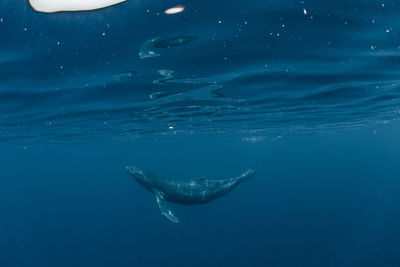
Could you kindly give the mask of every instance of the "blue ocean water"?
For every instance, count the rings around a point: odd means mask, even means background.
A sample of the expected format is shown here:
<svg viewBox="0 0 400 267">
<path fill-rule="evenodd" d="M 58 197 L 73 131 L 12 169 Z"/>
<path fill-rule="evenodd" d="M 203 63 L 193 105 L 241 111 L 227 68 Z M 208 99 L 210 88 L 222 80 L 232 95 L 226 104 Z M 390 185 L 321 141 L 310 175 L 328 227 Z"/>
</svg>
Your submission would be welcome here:
<svg viewBox="0 0 400 267">
<path fill-rule="evenodd" d="M 83 12 L 38 13 L 24 0 L 1 0 L 0 8 L 0 266 L 353 266 L 400 266 L 399 246 L 400 166 L 400 91 L 399 87 L 400 23 L 398 19 L 400 4 L 396 1 L 207 1 L 131 0 L 105 9 Z M 129 177 L 124 168 L 128 165 L 137 165 L 164 177 L 223 179 L 236 176 L 251 167 L 257 174 L 224 197 L 203 205 L 194 206 L 170 205 L 181 222 L 175 225 L 161 215 L 154 196 Z M 166 15 L 163 11 L 178 4 L 186 7 L 180 14 Z"/>
</svg>

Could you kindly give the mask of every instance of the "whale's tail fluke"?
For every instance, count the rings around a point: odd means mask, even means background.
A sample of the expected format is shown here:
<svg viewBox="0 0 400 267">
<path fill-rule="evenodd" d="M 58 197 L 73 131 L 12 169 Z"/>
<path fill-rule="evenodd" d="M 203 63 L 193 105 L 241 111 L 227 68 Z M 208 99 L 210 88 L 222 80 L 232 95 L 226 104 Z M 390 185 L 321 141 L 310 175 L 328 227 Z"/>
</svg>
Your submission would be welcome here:
<svg viewBox="0 0 400 267">
<path fill-rule="evenodd" d="M 246 172 L 241 175 L 237 177 L 236 176 L 237 182 L 238 183 L 242 182 L 252 177 L 253 175 L 254 177 L 255 171 L 251 169 L 248 169 Z"/>
</svg>

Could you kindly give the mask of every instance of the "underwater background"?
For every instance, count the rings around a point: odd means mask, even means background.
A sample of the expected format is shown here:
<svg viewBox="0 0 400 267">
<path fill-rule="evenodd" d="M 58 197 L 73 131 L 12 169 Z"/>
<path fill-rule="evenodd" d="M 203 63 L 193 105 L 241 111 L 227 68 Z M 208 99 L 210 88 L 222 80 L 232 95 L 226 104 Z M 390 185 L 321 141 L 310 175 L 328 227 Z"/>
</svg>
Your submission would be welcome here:
<svg viewBox="0 0 400 267">
<path fill-rule="evenodd" d="M 400 266 L 400 138 L 400 19 L 400 3 L 396 1 L 223 1 L 207 1 L 131 0 L 105 9 L 83 12 L 38 13 L 24 0 L 0 0 L 0 266 Z M 188 206 L 170 204 L 181 223 L 173 224 L 160 214 L 154 195 L 144 190 L 124 171 L 128 164 L 148 169 L 162 177 L 189 179 L 204 177 L 216 179 L 235 177 L 252 167 L 256 175 L 224 197 L 204 205 Z M 179 4 L 186 8 L 180 14 L 166 15 L 164 11 Z"/>
</svg>

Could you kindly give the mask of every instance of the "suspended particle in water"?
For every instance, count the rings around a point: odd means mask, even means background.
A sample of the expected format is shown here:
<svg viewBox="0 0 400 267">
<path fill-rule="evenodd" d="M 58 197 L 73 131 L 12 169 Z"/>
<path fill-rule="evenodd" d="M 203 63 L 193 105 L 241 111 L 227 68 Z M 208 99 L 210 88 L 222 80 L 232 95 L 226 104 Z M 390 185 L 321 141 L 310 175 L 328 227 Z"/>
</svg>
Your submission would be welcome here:
<svg viewBox="0 0 400 267">
<path fill-rule="evenodd" d="M 167 79 L 173 78 L 173 75 L 174 71 L 165 69 L 161 69 L 163 70 L 158 70 L 158 73 L 162 76 Z"/>
</svg>

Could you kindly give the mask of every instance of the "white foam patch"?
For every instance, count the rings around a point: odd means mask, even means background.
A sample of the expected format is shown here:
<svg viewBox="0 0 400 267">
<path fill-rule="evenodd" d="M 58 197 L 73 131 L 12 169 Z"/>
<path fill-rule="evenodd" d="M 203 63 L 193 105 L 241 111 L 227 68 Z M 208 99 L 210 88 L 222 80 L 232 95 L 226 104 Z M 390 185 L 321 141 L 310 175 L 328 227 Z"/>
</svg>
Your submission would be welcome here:
<svg viewBox="0 0 400 267">
<path fill-rule="evenodd" d="M 79 11 L 99 9 L 127 1 L 125 0 L 28 0 L 33 9 L 39 12 L 43 12 L 48 13 L 63 11 Z"/>
</svg>

